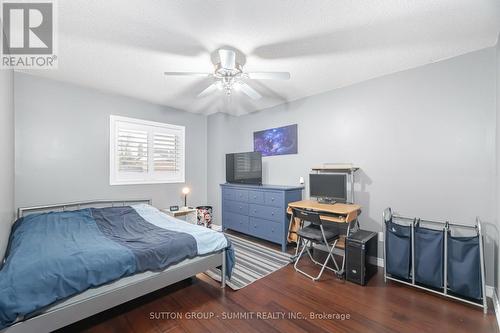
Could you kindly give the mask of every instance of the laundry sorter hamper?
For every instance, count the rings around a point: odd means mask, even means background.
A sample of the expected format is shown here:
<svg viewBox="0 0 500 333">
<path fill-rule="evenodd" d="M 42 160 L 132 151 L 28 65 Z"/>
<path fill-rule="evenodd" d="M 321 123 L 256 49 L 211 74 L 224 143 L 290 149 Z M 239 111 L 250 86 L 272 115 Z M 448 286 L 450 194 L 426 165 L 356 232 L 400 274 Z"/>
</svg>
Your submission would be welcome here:
<svg viewBox="0 0 500 333">
<path fill-rule="evenodd" d="M 420 222 L 418 219 L 413 231 L 414 239 L 414 249 L 415 253 L 414 258 L 414 270 L 415 282 L 432 288 L 443 288 L 444 260 L 444 230 L 437 230 L 420 226 Z"/>
<path fill-rule="evenodd" d="M 386 271 L 393 276 L 406 280 L 410 279 L 411 267 L 411 227 L 395 223 L 392 219 L 386 222 L 386 229 L 385 246 L 391 248 L 390 255 L 386 256 Z"/>
<path fill-rule="evenodd" d="M 487 313 L 487 305 L 485 291 L 485 276 L 484 255 L 481 223 L 478 217 L 474 226 L 432 220 L 406 217 L 394 214 L 388 207 L 384 212 L 384 280 L 391 280 L 442 295 L 457 300 L 481 307 Z M 461 236 L 455 235 L 459 229 L 474 231 L 474 236 Z"/>
<path fill-rule="evenodd" d="M 481 255 L 480 250 L 480 239 L 478 235 L 470 237 L 454 237 L 449 234 L 447 238 L 448 240 L 448 260 L 447 264 L 448 270 L 448 287 L 449 291 L 472 299 L 481 299 L 483 295 L 481 284 L 482 279 L 480 266 L 476 264 L 480 259 Z"/>
</svg>

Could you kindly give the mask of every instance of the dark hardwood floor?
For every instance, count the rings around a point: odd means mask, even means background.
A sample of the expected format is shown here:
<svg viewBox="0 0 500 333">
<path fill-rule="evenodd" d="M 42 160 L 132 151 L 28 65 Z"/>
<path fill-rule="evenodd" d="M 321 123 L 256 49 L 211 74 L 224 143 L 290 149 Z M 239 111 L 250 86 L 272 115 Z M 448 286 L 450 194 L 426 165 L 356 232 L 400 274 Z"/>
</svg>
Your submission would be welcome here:
<svg viewBox="0 0 500 333">
<path fill-rule="evenodd" d="M 295 271 L 290 265 L 238 291 L 222 290 L 216 282 L 202 274 L 100 314 L 65 328 L 60 332 L 155 332 L 288 332 L 434 332 L 499 332 L 491 303 L 488 315 L 483 315 L 482 309 L 445 299 L 441 297 L 391 282 L 385 284 L 381 272 L 371 280 L 367 286 L 363 287 L 338 279 L 330 272 L 324 273 L 320 282 L 313 282 Z M 305 261 L 304 269 L 317 270 Z M 336 314 L 338 318 L 325 318 Z M 194 316 L 202 316 L 198 319 L 189 318 Z M 244 318 L 233 318 L 238 315 Z"/>
</svg>

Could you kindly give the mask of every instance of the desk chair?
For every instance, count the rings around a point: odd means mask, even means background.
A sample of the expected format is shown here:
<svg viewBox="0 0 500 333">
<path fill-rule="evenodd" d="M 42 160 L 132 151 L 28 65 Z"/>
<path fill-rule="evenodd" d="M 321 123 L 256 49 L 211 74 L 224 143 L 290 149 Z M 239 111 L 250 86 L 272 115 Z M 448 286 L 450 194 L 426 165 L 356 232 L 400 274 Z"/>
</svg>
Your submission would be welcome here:
<svg viewBox="0 0 500 333">
<path fill-rule="evenodd" d="M 309 222 L 309 225 L 298 230 L 297 251 L 302 241 L 302 247 L 294 265 L 296 271 L 305 275 L 315 281 L 319 280 L 325 268 L 337 273 L 339 269 L 338 265 L 333 255 L 333 251 L 338 240 L 339 236 L 337 229 L 328 228 L 328 227 L 325 228 L 319 214 L 315 212 L 294 208 L 293 209 L 293 216 L 301 220 L 301 225 L 305 222 Z M 322 267 L 318 275 L 314 277 L 299 269 L 298 264 L 304 252 L 306 251 L 313 263 L 323 266 Z M 328 250 L 328 255 L 323 264 L 314 259 L 310 251 L 313 244 L 320 244 L 326 246 Z M 327 267 L 328 260 L 331 258 L 337 270 Z"/>
</svg>

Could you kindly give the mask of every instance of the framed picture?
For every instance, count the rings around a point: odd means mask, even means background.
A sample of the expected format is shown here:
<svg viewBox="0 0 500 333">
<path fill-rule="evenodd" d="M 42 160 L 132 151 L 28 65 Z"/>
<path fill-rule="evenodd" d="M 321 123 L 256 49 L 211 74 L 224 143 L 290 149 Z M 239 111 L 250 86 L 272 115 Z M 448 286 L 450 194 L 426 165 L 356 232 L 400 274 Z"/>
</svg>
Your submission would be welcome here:
<svg viewBox="0 0 500 333">
<path fill-rule="evenodd" d="M 297 154 L 298 150 L 298 137 L 297 124 L 254 132 L 254 151 L 261 152 L 262 156 L 270 156 L 292 154 Z"/>
</svg>

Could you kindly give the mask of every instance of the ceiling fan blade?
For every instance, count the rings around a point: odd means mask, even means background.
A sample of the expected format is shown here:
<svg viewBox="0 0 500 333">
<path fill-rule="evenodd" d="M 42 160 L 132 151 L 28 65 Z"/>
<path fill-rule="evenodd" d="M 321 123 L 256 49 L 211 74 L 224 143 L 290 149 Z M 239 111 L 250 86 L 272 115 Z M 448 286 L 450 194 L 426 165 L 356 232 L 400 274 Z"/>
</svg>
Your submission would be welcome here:
<svg viewBox="0 0 500 333">
<path fill-rule="evenodd" d="M 218 51 L 220 60 L 221 62 L 221 66 L 222 68 L 231 70 L 235 68 L 236 66 L 236 55 L 234 51 L 232 50 L 223 49 L 219 49 Z"/>
<path fill-rule="evenodd" d="M 261 79 L 266 80 L 264 79 L 277 80 L 289 80 L 290 78 L 290 73 L 288 72 L 252 72 L 247 74 L 250 79 Z"/>
<path fill-rule="evenodd" d="M 260 99 L 262 96 L 254 89 L 246 83 L 242 82 L 241 82 L 235 86 L 237 89 L 241 91 L 245 94 L 251 98 L 255 100 Z"/>
<path fill-rule="evenodd" d="M 197 95 L 197 98 L 200 98 L 210 94 L 217 90 L 217 86 L 216 82 L 214 82 Z"/>
<path fill-rule="evenodd" d="M 212 75 L 211 73 L 192 72 L 164 72 L 165 75 L 170 76 L 186 76 L 203 77 L 208 77 Z"/>
</svg>

